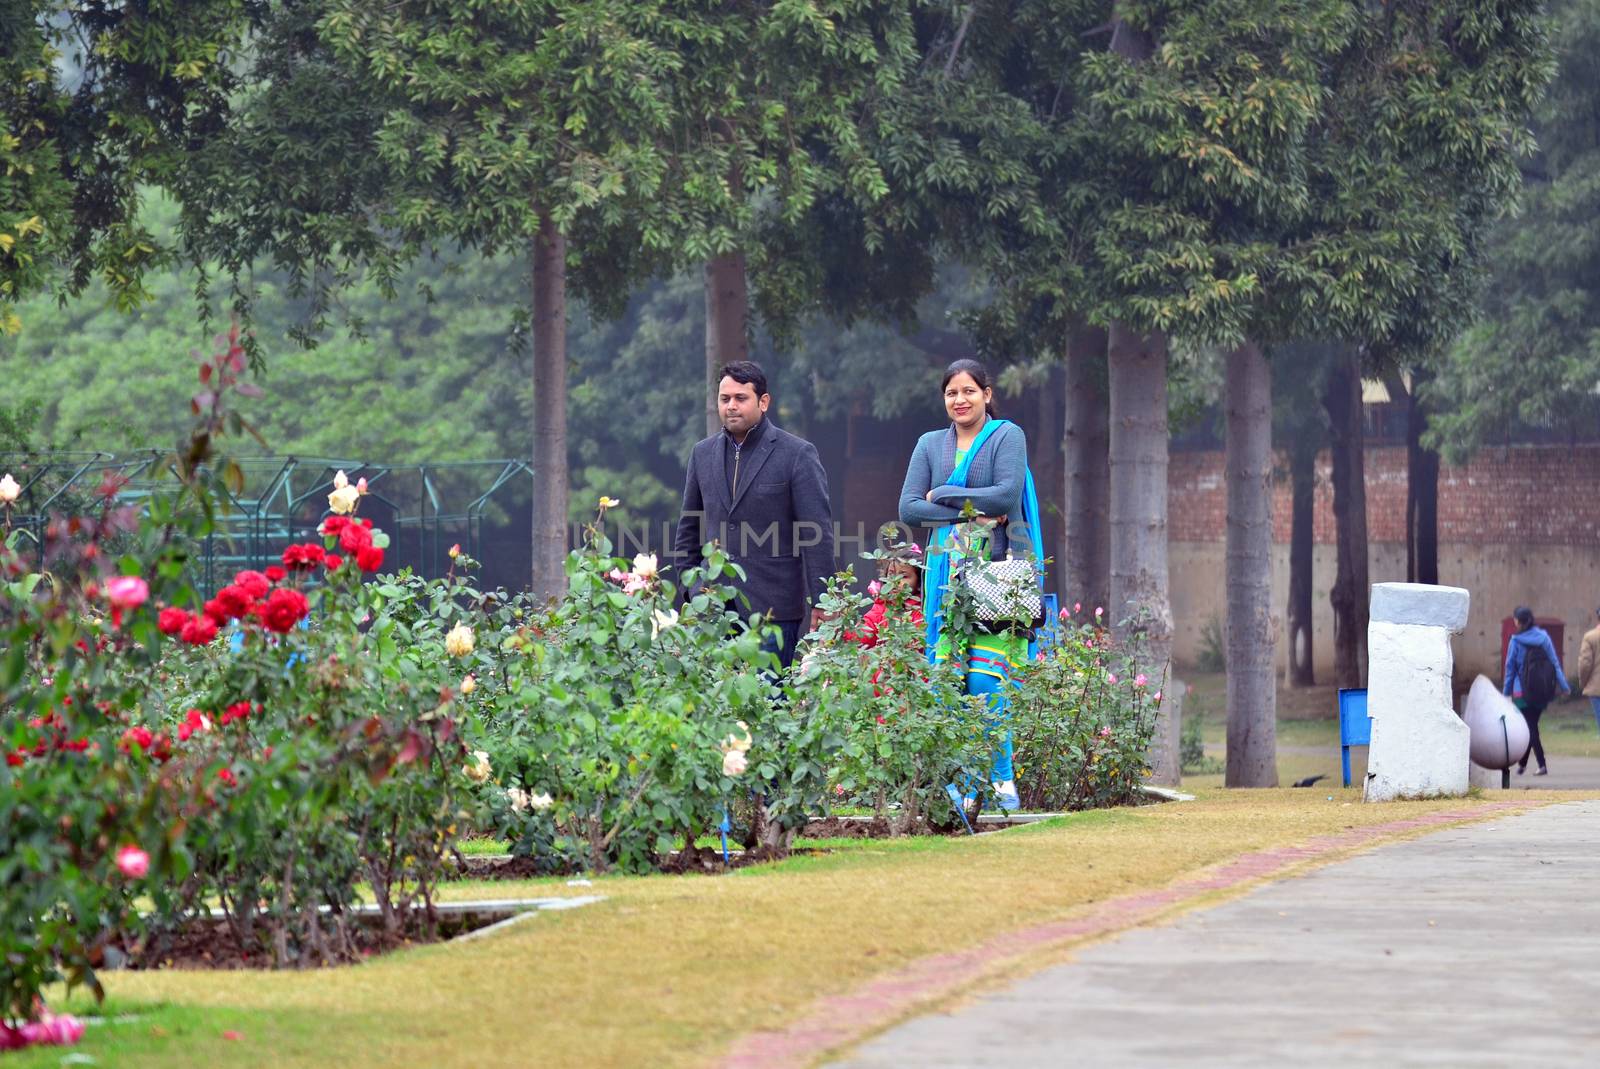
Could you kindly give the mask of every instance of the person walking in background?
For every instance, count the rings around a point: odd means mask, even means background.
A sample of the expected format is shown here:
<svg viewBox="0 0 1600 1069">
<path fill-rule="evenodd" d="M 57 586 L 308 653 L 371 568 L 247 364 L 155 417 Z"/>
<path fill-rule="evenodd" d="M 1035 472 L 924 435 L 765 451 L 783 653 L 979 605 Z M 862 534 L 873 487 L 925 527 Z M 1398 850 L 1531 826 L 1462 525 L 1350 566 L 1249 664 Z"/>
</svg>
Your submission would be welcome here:
<svg viewBox="0 0 1600 1069">
<path fill-rule="evenodd" d="M 765 372 L 753 361 L 738 361 L 722 367 L 715 400 L 723 431 L 697 443 L 690 454 L 673 556 L 681 572 L 703 564 L 703 546 L 716 539 L 746 577 L 734 583 L 746 605 L 734 607 L 765 616 L 781 631 L 781 641 L 774 650 L 785 669 L 791 663 L 799 637 L 820 622 L 823 614 L 817 604 L 835 567 L 834 538 L 827 478 L 814 445 L 775 426 L 768 414 L 771 402 Z"/>
<path fill-rule="evenodd" d="M 1532 609 L 1521 605 L 1512 613 L 1518 629 L 1509 642 L 1504 673 L 1503 694 L 1520 699 L 1530 734 L 1530 748 L 1538 763 L 1538 775 L 1546 775 L 1548 770 L 1539 730 L 1539 717 L 1558 692 L 1568 694 L 1572 690 L 1562 671 L 1558 654 L 1547 633 L 1536 625 Z M 1528 757 L 1525 752 L 1518 766 L 1518 774 L 1525 773 Z"/>
<path fill-rule="evenodd" d="M 1579 665 L 1579 692 L 1589 698 L 1598 729 L 1600 726 L 1600 671 L 1596 671 L 1600 665 L 1600 624 L 1585 633 L 1582 640 Z M 1595 614 L 1600 621 L 1600 609 Z"/>
</svg>

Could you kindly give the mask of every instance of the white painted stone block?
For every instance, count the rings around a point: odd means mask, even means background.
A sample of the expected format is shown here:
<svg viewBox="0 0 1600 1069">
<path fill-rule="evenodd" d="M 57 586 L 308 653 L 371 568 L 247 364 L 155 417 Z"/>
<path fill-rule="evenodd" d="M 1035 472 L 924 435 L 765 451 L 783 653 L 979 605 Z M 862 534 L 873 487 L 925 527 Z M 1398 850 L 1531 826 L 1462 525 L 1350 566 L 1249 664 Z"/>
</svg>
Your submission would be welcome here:
<svg viewBox="0 0 1600 1069">
<path fill-rule="evenodd" d="M 1423 584 L 1391 582 L 1372 584 L 1369 621 L 1436 626 L 1453 633 L 1465 630 L 1470 602 L 1469 592 L 1463 588 Z"/>
<path fill-rule="evenodd" d="M 1369 629 L 1368 714 L 1373 719 L 1364 799 L 1371 801 L 1466 795 L 1469 787 L 1469 728 L 1455 712 L 1451 700 L 1452 659 L 1449 628 L 1442 626 L 1372 620 Z"/>
</svg>

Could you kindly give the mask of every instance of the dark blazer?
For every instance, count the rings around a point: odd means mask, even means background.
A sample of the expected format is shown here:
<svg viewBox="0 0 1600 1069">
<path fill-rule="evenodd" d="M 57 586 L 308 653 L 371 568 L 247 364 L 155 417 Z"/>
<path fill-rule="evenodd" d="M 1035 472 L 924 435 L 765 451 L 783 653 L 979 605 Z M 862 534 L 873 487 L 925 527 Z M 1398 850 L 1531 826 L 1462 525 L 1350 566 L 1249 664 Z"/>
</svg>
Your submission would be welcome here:
<svg viewBox="0 0 1600 1069">
<path fill-rule="evenodd" d="M 737 494 L 730 499 L 725 458 L 725 431 L 696 443 L 689 460 L 681 514 L 674 542 L 674 561 L 681 570 L 703 563 L 702 546 L 714 539 L 745 572 L 747 580 L 736 584 L 748 600 L 748 612 L 770 613 L 773 620 L 801 620 L 823 592 L 827 578 L 835 572 L 834 535 L 826 475 L 814 445 L 763 420 L 745 441 Z"/>
</svg>

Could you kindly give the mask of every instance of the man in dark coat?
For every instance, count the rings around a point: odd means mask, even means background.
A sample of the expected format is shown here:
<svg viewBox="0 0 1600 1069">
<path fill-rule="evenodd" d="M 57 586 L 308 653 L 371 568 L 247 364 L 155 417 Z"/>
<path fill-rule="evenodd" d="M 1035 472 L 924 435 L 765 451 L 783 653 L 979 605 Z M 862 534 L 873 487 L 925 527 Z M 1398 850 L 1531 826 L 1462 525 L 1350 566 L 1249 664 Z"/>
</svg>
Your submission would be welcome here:
<svg viewBox="0 0 1600 1069">
<path fill-rule="evenodd" d="M 770 403 L 765 373 L 752 361 L 738 361 L 721 368 L 716 403 L 724 430 L 695 444 L 689 460 L 681 515 L 675 535 L 674 560 L 681 570 L 703 563 L 702 546 L 714 539 L 744 571 L 747 579 L 737 584 L 748 604 L 737 606 L 743 612 L 765 613 L 783 632 L 779 658 L 787 668 L 801 633 L 816 626 L 822 613 L 815 606 L 835 568 L 834 536 L 826 475 L 814 445 L 773 425 L 767 414 Z"/>
</svg>

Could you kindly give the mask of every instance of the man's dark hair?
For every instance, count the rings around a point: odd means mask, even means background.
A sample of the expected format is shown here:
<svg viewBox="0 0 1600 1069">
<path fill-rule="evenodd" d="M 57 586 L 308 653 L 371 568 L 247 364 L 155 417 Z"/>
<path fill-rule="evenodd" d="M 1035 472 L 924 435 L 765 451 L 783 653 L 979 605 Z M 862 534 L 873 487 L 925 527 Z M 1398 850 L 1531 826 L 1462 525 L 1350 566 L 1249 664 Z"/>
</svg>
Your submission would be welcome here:
<svg viewBox="0 0 1600 1069">
<path fill-rule="evenodd" d="M 724 378 L 730 378 L 739 383 L 752 386 L 758 398 L 769 393 L 768 381 L 764 371 L 756 362 L 748 360 L 740 360 L 723 365 L 719 371 L 718 384 Z"/>
<path fill-rule="evenodd" d="M 1526 630 L 1532 627 L 1535 621 L 1534 613 L 1528 606 L 1519 606 L 1514 610 L 1513 617 L 1519 626 L 1521 630 Z"/>
</svg>

